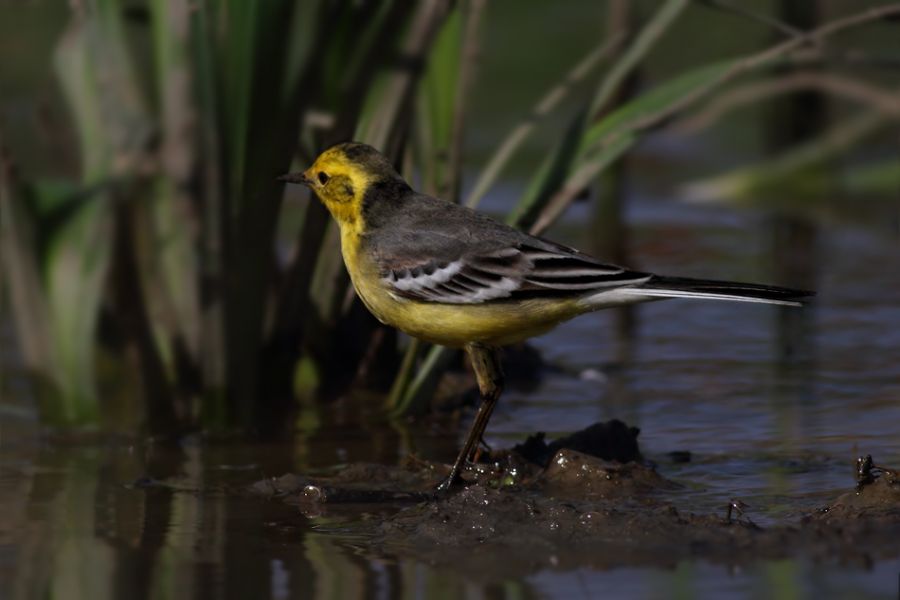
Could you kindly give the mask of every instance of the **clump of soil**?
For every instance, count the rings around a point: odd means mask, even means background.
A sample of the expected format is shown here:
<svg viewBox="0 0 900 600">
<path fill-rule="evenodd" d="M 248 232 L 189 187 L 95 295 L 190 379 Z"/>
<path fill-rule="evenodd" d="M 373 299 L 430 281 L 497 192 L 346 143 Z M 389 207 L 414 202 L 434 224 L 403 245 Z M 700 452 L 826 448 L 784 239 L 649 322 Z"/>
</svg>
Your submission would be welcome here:
<svg viewBox="0 0 900 600">
<path fill-rule="evenodd" d="M 483 460 L 466 474 L 468 486 L 440 497 L 430 492 L 447 472 L 446 466 L 412 461 L 398 467 L 356 464 L 327 479 L 290 475 L 254 484 L 255 493 L 280 496 L 308 514 L 319 514 L 342 501 L 341 512 L 346 515 L 355 502 L 361 514 L 379 506 L 379 518 L 365 520 L 365 536 L 372 548 L 466 569 L 472 574 L 490 577 L 528 573 L 541 566 L 605 568 L 622 565 L 669 565 L 685 558 L 700 556 L 716 562 L 738 563 L 802 553 L 817 559 L 867 564 L 873 557 L 900 556 L 900 479 L 893 470 L 878 467 L 862 474 L 858 485 L 824 508 L 814 508 L 796 524 L 761 528 L 742 515 L 739 503 L 720 514 L 692 514 L 676 510 L 666 494 L 680 487 L 643 461 L 637 442 L 638 430 L 617 421 L 596 424 L 570 436 L 547 443 L 540 434 L 511 449 L 485 453 Z"/>
<path fill-rule="evenodd" d="M 860 485 L 855 489 L 844 493 L 828 506 L 820 509 L 808 517 L 807 520 L 825 523 L 842 523 L 853 520 L 873 519 L 878 520 L 896 520 L 900 523 L 900 479 L 897 472 L 891 471 Z"/>
<path fill-rule="evenodd" d="M 639 462 L 643 460 L 638 446 L 637 439 L 640 432 L 638 428 L 628 426 L 620 420 L 615 419 L 610 421 L 593 424 L 585 429 L 551 442 L 548 444 L 545 440 L 545 434 L 541 433 L 530 436 L 524 443 L 516 445 L 511 451 L 529 461 L 545 467 L 550 464 L 555 454 L 562 449 L 569 449 L 608 461 L 629 462 Z"/>
</svg>

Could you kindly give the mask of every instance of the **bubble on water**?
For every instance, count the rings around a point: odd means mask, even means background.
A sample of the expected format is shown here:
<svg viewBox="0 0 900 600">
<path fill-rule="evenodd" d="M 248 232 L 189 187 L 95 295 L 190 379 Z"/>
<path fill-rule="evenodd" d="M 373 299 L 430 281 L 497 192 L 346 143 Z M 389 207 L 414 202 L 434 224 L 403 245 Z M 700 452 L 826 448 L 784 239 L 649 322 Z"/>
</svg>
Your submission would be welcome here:
<svg viewBox="0 0 900 600">
<path fill-rule="evenodd" d="M 605 383 L 607 380 L 607 376 L 601 371 L 597 369 L 592 368 L 588 368 L 583 370 L 579 373 L 579 378 L 583 381 L 597 382 L 601 382 Z"/>
<path fill-rule="evenodd" d="M 595 517 L 599 517 L 598 513 L 593 511 L 589 511 L 582 514 L 579 519 L 581 524 L 585 526 L 592 524 L 595 520 Z"/>
<path fill-rule="evenodd" d="M 305 499 L 317 502 L 322 500 L 324 494 L 320 487 L 313 485 L 307 485 L 303 488 L 302 495 Z"/>
</svg>

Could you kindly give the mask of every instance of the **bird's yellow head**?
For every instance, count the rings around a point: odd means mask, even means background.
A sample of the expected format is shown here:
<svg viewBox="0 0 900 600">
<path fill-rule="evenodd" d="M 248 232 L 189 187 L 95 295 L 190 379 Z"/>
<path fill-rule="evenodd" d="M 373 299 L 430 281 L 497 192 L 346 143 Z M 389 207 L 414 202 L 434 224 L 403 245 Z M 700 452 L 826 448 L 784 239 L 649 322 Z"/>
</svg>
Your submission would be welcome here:
<svg viewBox="0 0 900 600">
<path fill-rule="evenodd" d="M 380 184 L 387 181 L 403 181 L 386 157 L 369 145 L 353 142 L 335 145 L 321 153 L 312 166 L 302 173 L 293 173 L 280 177 L 284 181 L 304 184 L 314 192 L 341 226 L 360 227 L 366 195 Z"/>
</svg>

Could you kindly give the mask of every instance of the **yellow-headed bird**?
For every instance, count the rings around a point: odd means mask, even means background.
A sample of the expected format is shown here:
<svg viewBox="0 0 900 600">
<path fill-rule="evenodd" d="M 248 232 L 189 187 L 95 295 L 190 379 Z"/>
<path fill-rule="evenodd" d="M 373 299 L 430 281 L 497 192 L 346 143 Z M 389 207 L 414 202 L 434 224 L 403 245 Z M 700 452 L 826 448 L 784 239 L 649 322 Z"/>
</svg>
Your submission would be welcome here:
<svg viewBox="0 0 900 600">
<path fill-rule="evenodd" d="M 319 197 L 340 227 L 342 255 L 357 294 L 379 320 L 417 338 L 445 346 L 465 348 L 474 367 L 483 399 L 467 439 L 446 480 L 438 487 L 445 490 L 458 480 L 462 467 L 474 452 L 502 389 L 502 375 L 495 348 L 544 333 L 565 320 L 599 309 L 667 298 L 696 298 L 796 305 L 812 293 L 772 286 L 660 276 L 610 265 L 570 248 L 517 230 L 463 206 L 415 192 L 378 150 L 362 143 L 343 143 L 324 151 L 306 172 L 284 175 L 280 180 L 307 185 Z"/>
</svg>

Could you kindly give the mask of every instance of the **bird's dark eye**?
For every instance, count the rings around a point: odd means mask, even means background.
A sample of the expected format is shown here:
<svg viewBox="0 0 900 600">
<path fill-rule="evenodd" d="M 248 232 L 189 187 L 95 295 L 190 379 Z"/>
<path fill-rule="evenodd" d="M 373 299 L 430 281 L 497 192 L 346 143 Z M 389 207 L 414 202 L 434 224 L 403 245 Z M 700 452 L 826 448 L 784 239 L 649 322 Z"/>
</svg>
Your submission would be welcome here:
<svg viewBox="0 0 900 600">
<path fill-rule="evenodd" d="M 321 185 L 325 185 L 329 179 L 329 176 L 325 173 L 320 171 L 317 176 L 318 180 Z"/>
</svg>

